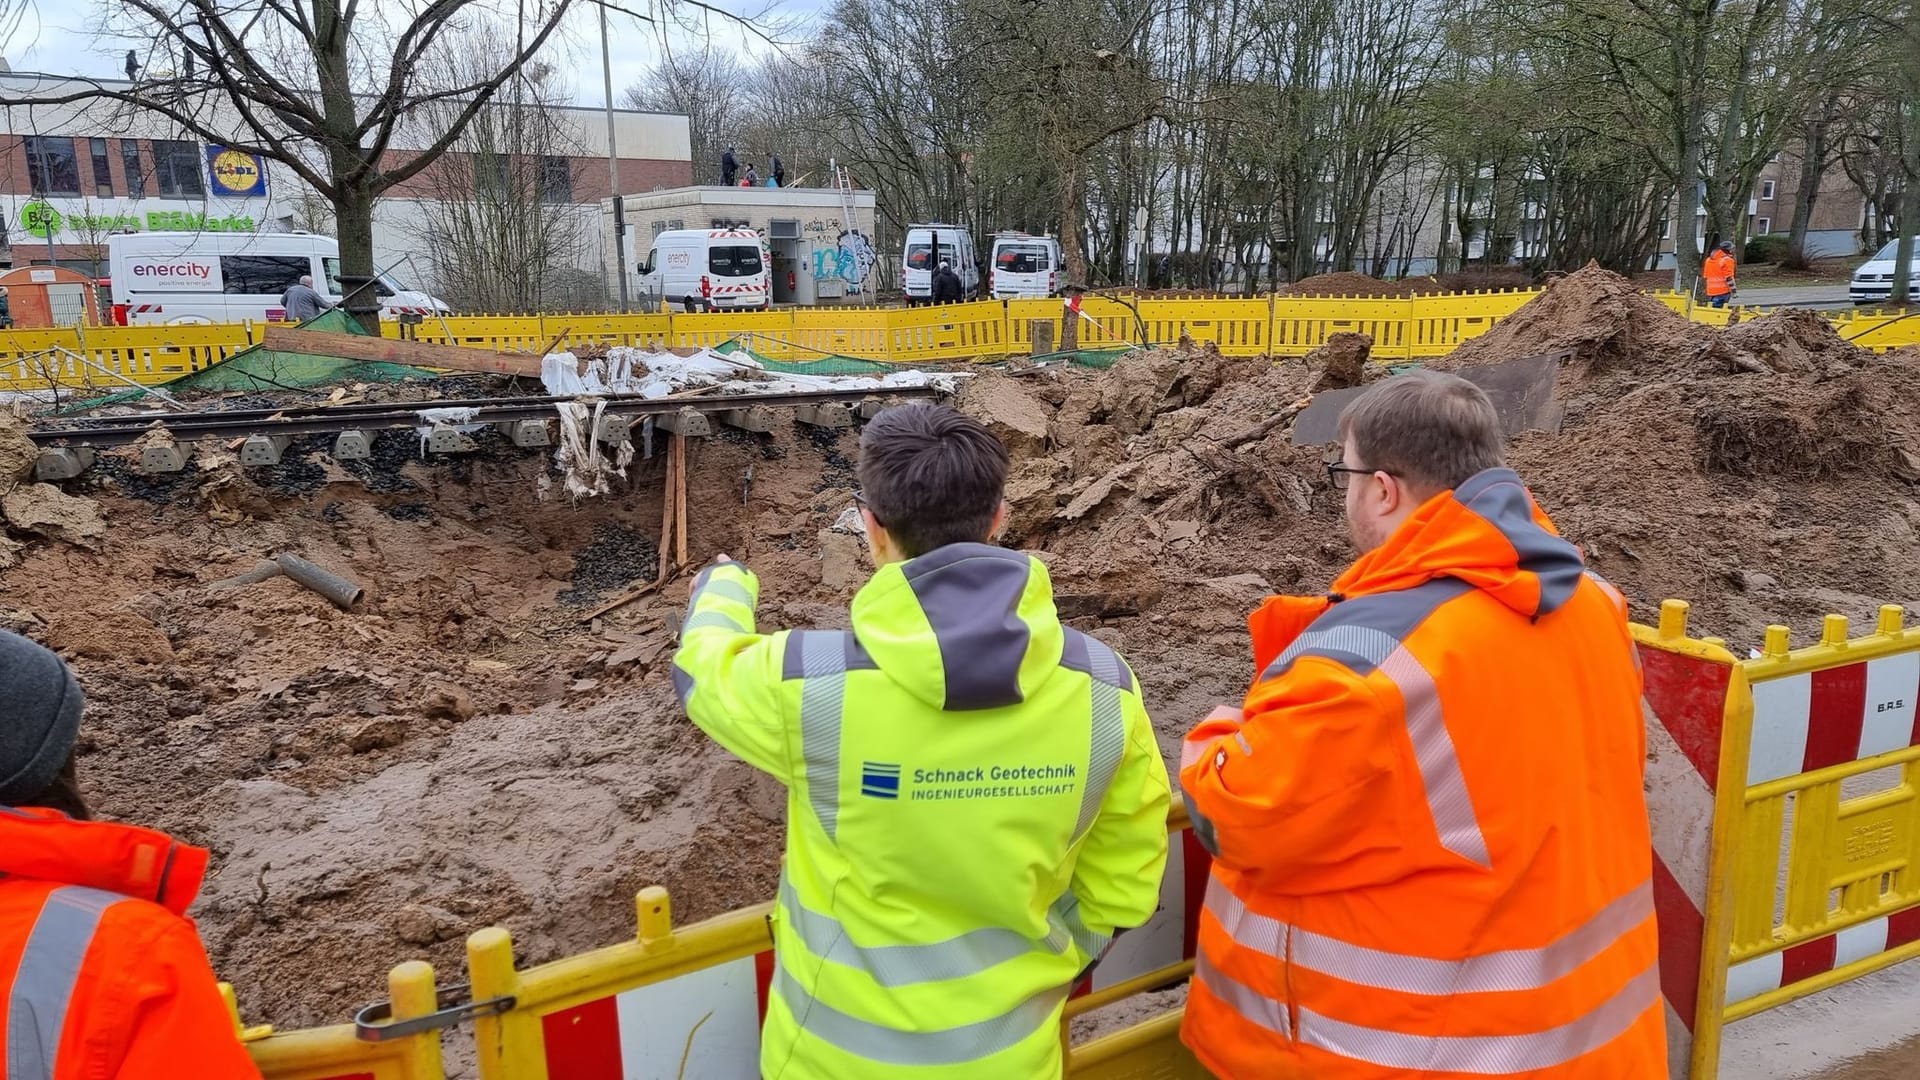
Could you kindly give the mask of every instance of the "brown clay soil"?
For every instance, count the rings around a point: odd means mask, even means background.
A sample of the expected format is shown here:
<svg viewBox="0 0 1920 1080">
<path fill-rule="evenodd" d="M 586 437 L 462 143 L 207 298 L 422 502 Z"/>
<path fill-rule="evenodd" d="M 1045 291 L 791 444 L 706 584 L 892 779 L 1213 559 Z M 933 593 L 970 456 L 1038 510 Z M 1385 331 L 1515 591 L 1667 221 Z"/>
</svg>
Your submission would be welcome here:
<svg viewBox="0 0 1920 1080">
<path fill-rule="evenodd" d="M 512 930 L 523 961 L 544 961 L 631 934 L 635 889 L 666 884 L 684 921 L 770 897 L 783 829 L 783 792 L 708 742 L 677 713 L 666 672 L 686 580 L 590 624 L 577 615 L 656 568 L 661 462 L 641 460 L 609 499 L 541 500 L 547 456 L 486 440 L 477 455 L 422 463 L 411 436 L 384 435 L 371 462 L 340 467 L 306 444 L 273 469 L 244 469 L 215 453 L 175 479 L 139 477 L 111 459 L 66 490 L 99 506 L 107 532 L 69 542 L 15 529 L 20 551 L 0 550 L 0 623 L 55 645 L 73 661 L 89 693 L 82 780 L 103 815 L 151 823 L 215 850 L 214 871 L 196 913 L 219 971 L 236 984 L 247 1017 L 289 1027 L 336 1021 L 382 992 L 389 965 L 422 956 L 455 982 L 465 933 L 493 923 Z M 1547 510 L 1649 622 L 1663 596 L 1692 600 L 1695 630 L 1746 648 L 1777 620 L 1807 641 L 1830 610 L 1867 623 L 1880 602 L 1920 602 L 1919 355 L 1874 358 L 1838 341 L 1819 319 L 1786 312 L 1721 333 L 1693 326 L 1613 276 L 1591 269 L 1573 275 L 1443 363 L 1464 365 L 1572 348 L 1560 374 L 1561 431 L 1518 436 L 1511 458 Z M 1251 674 L 1243 618 L 1268 591 L 1319 591 L 1353 558 L 1319 448 L 1258 425 L 1318 386 L 1353 382 L 1360 343 L 1345 342 L 1310 362 L 1225 358 L 1205 349 L 1145 351 L 1102 373 L 1056 367 L 980 375 L 960 395 L 1014 449 L 1009 540 L 1048 562 L 1066 621 L 1117 645 L 1137 669 L 1166 749 L 1213 703 L 1237 699 Z M 845 603 L 868 571 L 859 539 L 827 529 L 850 504 L 856 437 L 794 427 L 766 437 L 723 430 L 690 451 L 691 562 L 727 551 L 762 575 L 762 627 L 846 625 Z M 291 551 L 356 579 L 369 591 L 360 611 L 343 613 L 285 579 L 215 589 L 267 555 Z"/>
</svg>

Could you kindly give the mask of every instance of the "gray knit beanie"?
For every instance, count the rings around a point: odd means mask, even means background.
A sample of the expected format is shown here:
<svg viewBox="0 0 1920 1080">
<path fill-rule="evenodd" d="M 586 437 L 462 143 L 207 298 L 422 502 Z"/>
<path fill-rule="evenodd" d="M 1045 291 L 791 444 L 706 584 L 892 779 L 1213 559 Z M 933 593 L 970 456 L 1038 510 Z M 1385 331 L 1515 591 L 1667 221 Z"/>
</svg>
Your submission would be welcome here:
<svg viewBox="0 0 1920 1080">
<path fill-rule="evenodd" d="M 73 674 L 56 654 L 19 635 L 0 630 L 0 805 L 13 805 L 38 795 L 56 779 L 69 757 L 75 743 L 84 702 L 83 692 Z"/>
</svg>

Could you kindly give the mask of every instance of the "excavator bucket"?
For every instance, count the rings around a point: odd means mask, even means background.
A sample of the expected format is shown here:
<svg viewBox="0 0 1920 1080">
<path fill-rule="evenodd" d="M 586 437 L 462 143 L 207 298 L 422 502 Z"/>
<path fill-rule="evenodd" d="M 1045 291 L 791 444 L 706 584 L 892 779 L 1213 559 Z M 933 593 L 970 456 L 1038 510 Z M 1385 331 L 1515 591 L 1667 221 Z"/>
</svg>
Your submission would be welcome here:
<svg viewBox="0 0 1920 1080">
<path fill-rule="evenodd" d="M 1558 432 L 1563 414 L 1553 395 L 1560 365 L 1575 354 L 1569 349 L 1497 363 L 1462 367 L 1451 372 L 1481 387 L 1489 395 L 1501 419 L 1503 431 L 1510 436 L 1527 431 Z M 1292 428 L 1293 445 L 1318 445 L 1339 442 L 1338 419 L 1347 404 L 1367 388 L 1349 387 L 1319 393 L 1294 421 Z"/>
</svg>

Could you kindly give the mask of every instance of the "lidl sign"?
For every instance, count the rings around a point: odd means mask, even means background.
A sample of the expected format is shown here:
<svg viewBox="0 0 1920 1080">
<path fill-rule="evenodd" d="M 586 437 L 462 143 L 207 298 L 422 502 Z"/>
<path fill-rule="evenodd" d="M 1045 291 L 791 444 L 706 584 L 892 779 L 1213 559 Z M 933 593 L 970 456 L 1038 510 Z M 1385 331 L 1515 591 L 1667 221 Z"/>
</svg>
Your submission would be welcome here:
<svg viewBox="0 0 1920 1080">
<path fill-rule="evenodd" d="M 209 144 L 206 148 L 211 194 L 224 197 L 245 196 L 264 196 L 267 192 L 266 170 L 260 156 Z"/>
</svg>

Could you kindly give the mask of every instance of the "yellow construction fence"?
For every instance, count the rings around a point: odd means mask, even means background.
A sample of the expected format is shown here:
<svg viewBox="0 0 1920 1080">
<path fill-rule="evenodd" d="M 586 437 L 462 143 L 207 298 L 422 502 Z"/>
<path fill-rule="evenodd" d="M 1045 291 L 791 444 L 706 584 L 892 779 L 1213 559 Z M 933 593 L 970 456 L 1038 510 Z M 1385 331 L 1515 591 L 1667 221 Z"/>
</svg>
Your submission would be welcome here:
<svg viewBox="0 0 1920 1080">
<path fill-rule="evenodd" d="M 1058 348 L 1068 308 L 1057 298 L 910 308 L 808 308 L 759 312 L 590 314 L 446 317 L 412 328 L 423 341 L 523 352 L 596 343 L 692 348 L 745 338 L 756 351 L 780 361 L 807 361 L 835 355 L 902 364 L 972 361 L 1031 352 L 1036 325 L 1047 324 Z M 1493 326 L 1539 293 L 1529 290 L 1434 295 L 1408 298 L 1270 297 L 1113 297 L 1088 293 L 1075 322 L 1080 349 L 1178 343 L 1183 337 L 1233 355 L 1302 356 L 1339 332 L 1362 332 L 1374 338 L 1373 356 L 1391 362 L 1443 355 Z M 262 340 L 264 323 L 208 325 L 149 325 L 0 331 L 0 391 L 160 383 L 217 362 Z M 1882 351 L 1920 343 L 1920 317 L 1850 312 L 1832 316 L 1839 333 L 1866 348 Z M 1677 311 L 1708 325 L 1726 325 L 1732 313 L 1691 304 L 1685 294 L 1655 294 Z M 389 322 L 383 332 L 396 337 L 401 328 Z"/>
</svg>

